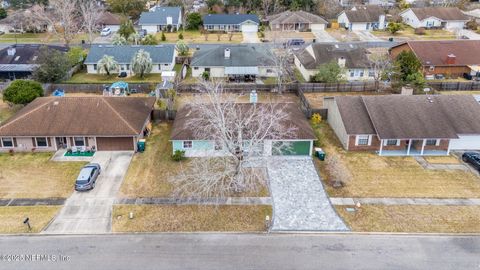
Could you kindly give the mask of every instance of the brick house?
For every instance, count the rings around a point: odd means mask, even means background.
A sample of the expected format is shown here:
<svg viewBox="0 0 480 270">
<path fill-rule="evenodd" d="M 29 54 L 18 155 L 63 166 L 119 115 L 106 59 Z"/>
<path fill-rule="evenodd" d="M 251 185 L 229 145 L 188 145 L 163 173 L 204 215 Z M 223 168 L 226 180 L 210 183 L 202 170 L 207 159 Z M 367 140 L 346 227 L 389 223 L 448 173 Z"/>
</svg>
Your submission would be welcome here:
<svg viewBox="0 0 480 270">
<path fill-rule="evenodd" d="M 384 96 L 340 96 L 333 98 L 325 98 L 324 103 L 328 111 L 328 122 L 346 150 L 351 151 L 374 151 L 381 155 L 393 155 L 397 156 L 414 155 L 448 155 L 451 150 L 480 150 L 480 119 L 476 116 L 480 111 L 480 106 L 473 96 L 469 95 L 408 96 L 402 95 L 386 95 Z"/>
</svg>

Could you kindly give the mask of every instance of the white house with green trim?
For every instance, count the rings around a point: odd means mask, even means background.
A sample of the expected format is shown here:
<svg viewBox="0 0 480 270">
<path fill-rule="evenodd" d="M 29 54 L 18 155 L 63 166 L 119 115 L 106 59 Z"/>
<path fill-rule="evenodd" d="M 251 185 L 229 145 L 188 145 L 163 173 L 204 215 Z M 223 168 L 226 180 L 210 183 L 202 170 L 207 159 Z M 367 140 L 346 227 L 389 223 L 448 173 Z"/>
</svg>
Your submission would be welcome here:
<svg viewBox="0 0 480 270">
<path fill-rule="evenodd" d="M 298 156 L 311 156 L 313 149 L 313 142 L 316 140 L 315 135 L 309 123 L 304 115 L 295 103 L 289 103 L 283 108 L 289 112 L 289 116 L 288 123 L 296 127 L 296 131 L 292 138 L 288 138 L 275 140 L 266 140 L 260 145 L 260 149 L 256 149 L 256 154 L 264 156 L 277 156 L 281 155 Z M 176 150 L 185 151 L 185 157 L 191 157 L 224 156 L 230 154 L 225 150 L 223 150 L 223 146 L 218 144 L 212 140 L 203 140 L 196 138 L 193 131 L 188 124 L 189 117 L 194 117 L 188 110 L 184 109 L 180 109 L 177 113 L 173 126 L 171 137 L 172 147 L 172 155 Z M 279 147 L 279 145 L 285 145 L 288 147 Z"/>
</svg>

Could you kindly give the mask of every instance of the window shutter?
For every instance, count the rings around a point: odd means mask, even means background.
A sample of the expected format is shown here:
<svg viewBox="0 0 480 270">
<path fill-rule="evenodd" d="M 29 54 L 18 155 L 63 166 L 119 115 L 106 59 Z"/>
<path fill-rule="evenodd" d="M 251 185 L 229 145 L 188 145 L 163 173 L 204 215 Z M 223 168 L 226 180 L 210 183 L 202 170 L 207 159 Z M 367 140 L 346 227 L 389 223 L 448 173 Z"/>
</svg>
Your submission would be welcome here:
<svg viewBox="0 0 480 270">
<path fill-rule="evenodd" d="M 89 145 L 89 138 L 88 137 L 84 137 L 85 142 L 85 146 L 88 147 Z"/>
<path fill-rule="evenodd" d="M 33 136 L 32 138 L 32 143 L 33 147 L 37 147 L 35 138 Z"/>
<path fill-rule="evenodd" d="M 17 145 L 17 141 L 16 138 L 13 138 L 13 143 L 14 147 L 15 147 L 19 146 Z"/>
<path fill-rule="evenodd" d="M 51 145 L 51 138 L 49 137 L 47 137 L 47 146 L 50 147 Z"/>
</svg>

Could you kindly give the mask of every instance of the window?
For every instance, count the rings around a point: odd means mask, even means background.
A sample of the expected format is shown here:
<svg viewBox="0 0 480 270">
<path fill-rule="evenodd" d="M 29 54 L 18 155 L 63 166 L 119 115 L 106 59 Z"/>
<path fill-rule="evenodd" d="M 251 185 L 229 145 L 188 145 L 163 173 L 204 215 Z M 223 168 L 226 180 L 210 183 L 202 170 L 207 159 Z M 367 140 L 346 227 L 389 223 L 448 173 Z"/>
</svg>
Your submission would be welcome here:
<svg viewBox="0 0 480 270">
<path fill-rule="evenodd" d="M 1 146 L 5 148 L 10 148 L 14 147 L 13 139 L 9 137 L 4 137 L 6 138 L 1 138 Z"/>
<path fill-rule="evenodd" d="M 200 68 L 198 67 L 193 67 L 194 70 L 198 70 Z"/>
<path fill-rule="evenodd" d="M 438 140 L 434 139 L 429 139 L 427 140 L 426 141 L 426 145 L 431 146 L 439 145 L 437 143 Z"/>
<path fill-rule="evenodd" d="M 85 142 L 84 137 L 74 137 L 74 145 L 77 146 L 85 146 Z"/>
<path fill-rule="evenodd" d="M 214 148 L 216 151 L 221 150 L 222 150 L 223 146 L 222 148 L 222 143 L 221 142 L 217 142 L 216 140 L 214 147 Z"/>
<path fill-rule="evenodd" d="M 368 76 L 370 77 L 374 77 L 375 76 L 375 72 L 371 70 L 369 70 Z"/>
<path fill-rule="evenodd" d="M 35 138 L 36 143 L 36 147 L 48 147 L 48 145 L 47 138 L 45 137 L 39 137 Z"/>
<path fill-rule="evenodd" d="M 399 140 L 393 139 L 389 139 L 385 141 L 384 145 L 391 146 L 398 146 L 399 144 Z"/>
<path fill-rule="evenodd" d="M 213 25 L 209 25 L 208 24 L 207 29 L 212 30 L 213 30 Z"/>
<path fill-rule="evenodd" d="M 161 69 L 161 64 L 158 64 L 158 69 Z"/>
<path fill-rule="evenodd" d="M 354 77 L 354 71 L 353 70 L 349 70 L 350 76 L 350 77 Z"/>
<path fill-rule="evenodd" d="M 164 66 L 169 66 L 169 64 L 164 64 Z"/>
<path fill-rule="evenodd" d="M 370 145 L 370 136 L 368 135 L 357 135 L 356 138 L 356 145 Z"/>
<path fill-rule="evenodd" d="M 183 147 L 184 149 L 188 149 L 192 148 L 193 144 L 193 142 L 191 141 L 183 141 Z"/>
<path fill-rule="evenodd" d="M 210 68 L 205 68 L 204 71 L 206 72 L 210 72 Z"/>
<path fill-rule="evenodd" d="M 130 70 L 130 64 L 127 64 L 126 67 L 127 70 Z"/>
<path fill-rule="evenodd" d="M 267 69 L 266 72 L 269 73 L 273 73 L 273 70 L 271 69 Z"/>
<path fill-rule="evenodd" d="M 97 70 L 97 64 L 94 64 L 93 67 L 94 70 Z"/>
<path fill-rule="evenodd" d="M 359 76 L 362 77 L 364 76 L 364 71 L 360 71 Z"/>
<path fill-rule="evenodd" d="M 434 71 L 435 69 L 435 67 L 433 66 L 429 66 L 429 71 Z"/>
</svg>

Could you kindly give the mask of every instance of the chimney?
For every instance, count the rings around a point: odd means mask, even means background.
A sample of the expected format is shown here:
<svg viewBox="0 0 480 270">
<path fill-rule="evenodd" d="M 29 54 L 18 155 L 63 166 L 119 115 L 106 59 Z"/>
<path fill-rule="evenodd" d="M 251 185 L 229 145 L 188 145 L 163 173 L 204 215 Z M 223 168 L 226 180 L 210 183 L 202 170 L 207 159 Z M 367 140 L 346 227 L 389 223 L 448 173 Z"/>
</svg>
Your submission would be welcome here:
<svg viewBox="0 0 480 270">
<path fill-rule="evenodd" d="M 225 58 L 228 58 L 226 59 L 230 58 L 231 53 L 229 48 L 225 48 L 224 53 Z"/>
<path fill-rule="evenodd" d="M 338 64 L 341 68 L 345 68 L 346 63 L 346 59 L 344 57 L 340 57 L 339 59 L 338 57 Z"/>
<path fill-rule="evenodd" d="M 167 26 L 168 25 L 172 25 L 173 23 L 173 18 L 170 16 L 166 17 Z"/>
<path fill-rule="evenodd" d="M 413 95 L 413 88 L 409 85 L 405 85 L 407 86 L 402 86 L 401 91 L 401 95 Z"/>
<path fill-rule="evenodd" d="M 8 56 L 14 56 L 16 53 L 16 48 L 14 47 L 9 47 L 7 51 Z"/>
<path fill-rule="evenodd" d="M 451 65 L 455 64 L 456 62 L 456 56 L 453 54 L 448 54 L 446 60 L 446 64 Z"/>
</svg>

